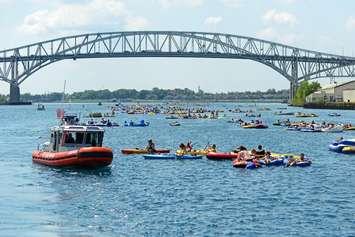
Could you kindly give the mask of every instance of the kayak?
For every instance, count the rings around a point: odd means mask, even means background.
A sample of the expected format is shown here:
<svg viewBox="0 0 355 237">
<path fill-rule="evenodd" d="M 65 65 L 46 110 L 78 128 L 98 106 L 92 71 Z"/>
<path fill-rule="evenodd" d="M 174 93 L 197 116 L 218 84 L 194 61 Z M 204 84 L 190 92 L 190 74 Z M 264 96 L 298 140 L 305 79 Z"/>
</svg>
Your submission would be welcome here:
<svg viewBox="0 0 355 237">
<path fill-rule="evenodd" d="M 176 155 L 174 154 L 148 154 L 150 155 L 146 155 L 142 156 L 146 159 L 155 160 L 169 160 L 176 159 Z"/>
<path fill-rule="evenodd" d="M 238 157 L 238 153 L 228 152 L 210 152 L 205 156 L 209 159 L 214 160 L 230 160 L 234 159 Z"/>
<path fill-rule="evenodd" d="M 149 153 L 146 149 L 134 148 L 130 148 L 126 149 L 122 149 L 121 151 L 122 153 L 127 155 L 134 154 L 149 154 Z M 156 149 L 156 150 L 155 154 L 168 153 L 171 151 L 168 149 Z"/>
<path fill-rule="evenodd" d="M 189 160 L 202 159 L 202 156 L 184 155 L 179 156 L 174 154 L 148 154 L 150 155 L 146 155 L 142 156 L 146 159 L 155 160 L 173 160 L 171 159 Z"/>
<path fill-rule="evenodd" d="M 268 128 L 268 126 L 263 124 L 256 124 L 258 125 L 253 124 L 251 125 L 246 125 L 242 126 L 242 128 L 249 129 L 264 129 Z"/>
<path fill-rule="evenodd" d="M 349 131 L 354 130 L 355 132 L 355 126 L 351 126 L 353 127 L 348 127 L 343 130 L 345 130 Z"/>
</svg>

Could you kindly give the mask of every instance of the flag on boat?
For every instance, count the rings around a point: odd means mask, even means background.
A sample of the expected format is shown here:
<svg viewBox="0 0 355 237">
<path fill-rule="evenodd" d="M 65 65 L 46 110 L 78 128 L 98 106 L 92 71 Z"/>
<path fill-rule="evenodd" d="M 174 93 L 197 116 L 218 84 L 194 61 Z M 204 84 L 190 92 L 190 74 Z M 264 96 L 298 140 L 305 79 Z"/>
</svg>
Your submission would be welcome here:
<svg viewBox="0 0 355 237">
<path fill-rule="evenodd" d="M 56 111 L 57 115 L 57 119 L 58 118 L 62 119 L 64 116 L 65 112 L 63 108 L 58 108 Z"/>
</svg>

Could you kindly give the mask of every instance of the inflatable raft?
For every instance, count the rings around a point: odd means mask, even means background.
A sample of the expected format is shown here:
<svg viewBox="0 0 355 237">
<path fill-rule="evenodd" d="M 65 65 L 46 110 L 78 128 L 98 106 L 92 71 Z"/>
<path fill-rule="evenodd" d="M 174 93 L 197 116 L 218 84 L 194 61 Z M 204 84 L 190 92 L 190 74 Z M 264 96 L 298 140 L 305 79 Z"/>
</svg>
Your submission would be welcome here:
<svg viewBox="0 0 355 237">
<path fill-rule="evenodd" d="M 268 128 L 268 126 L 263 124 L 248 124 L 250 125 L 246 125 L 242 126 L 242 128 L 247 129 L 264 129 Z"/>
<path fill-rule="evenodd" d="M 355 153 L 355 139 L 351 139 L 349 140 L 344 140 L 336 142 L 333 143 L 329 145 L 329 150 L 340 153 Z"/>
<path fill-rule="evenodd" d="M 206 155 L 206 156 L 208 159 L 215 160 L 230 160 L 234 159 L 238 157 L 238 153 L 228 152 L 211 152 Z"/>
<path fill-rule="evenodd" d="M 238 160 L 235 161 L 231 164 L 233 164 L 233 167 L 238 168 L 243 168 L 243 169 L 247 167 L 247 162 L 245 161 L 236 161 Z"/>
</svg>

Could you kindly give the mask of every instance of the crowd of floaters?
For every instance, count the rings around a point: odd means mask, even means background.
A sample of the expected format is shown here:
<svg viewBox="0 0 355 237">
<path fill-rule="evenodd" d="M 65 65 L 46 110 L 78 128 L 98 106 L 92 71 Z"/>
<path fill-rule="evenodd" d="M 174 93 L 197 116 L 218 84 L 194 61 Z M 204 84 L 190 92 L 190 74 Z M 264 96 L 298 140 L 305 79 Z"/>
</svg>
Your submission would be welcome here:
<svg viewBox="0 0 355 237">
<path fill-rule="evenodd" d="M 142 154 L 145 159 L 155 160 L 178 159 L 185 160 L 198 159 L 202 159 L 205 155 L 207 159 L 214 160 L 231 160 L 233 167 L 237 168 L 256 169 L 265 166 L 278 166 L 295 167 L 295 166 L 302 167 L 309 166 L 313 163 L 310 159 L 305 157 L 303 153 L 298 155 L 290 154 L 279 154 L 264 150 L 261 144 L 257 148 L 249 150 L 245 147 L 241 146 L 230 152 L 218 152 L 216 144 L 209 145 L 202 149 L 194 149 L 191 141 L 186 144 L 181 143 L 178 150 L 173 155 L 169 149 L 156 149 L 153 141 L 149 140 L 146 148 L 141 149 L 137 148 L 129 149 L 122 149 L 122 153 L 126 155 L 138 154 Z"/>
<path fill-rule="evenodd" d="M 229 123 L 235 123 L 246 129 L 267 129 L 268 125 L 263 122 L 261 111 L 270 111 L 270 108 L 258 108 L 242 110 L 241 108 L 229 109 L 207 109 L 201 106 L 190 107 L 190 105 L 168 104 L 155 105 L 149 104 L 118 104 L 107 107 L 110 112 L 92 112 L 84 116 L 88 121 L 83 122 L 75 115 L 66 114 L 63 109 L 56 112 L 61 119 L 62 124 L 53 129 L 51 135 L 51 141 L 43 144 L 41 148 L 33 153 L 33 160 L 38 163 L 57 166 L 77 165 L 82 166 L 104 166 L 111 163 L 113 156 L 112 149 L 103 147 L 103 136 L 105 130 L 99 127 L 115 127 L 120 125 L 112 120 L 118 113 L 135 114 L 147 114 L 152 115 L 163 114 L 171 126 L 180 126 L 183 119 L 225 119 Z M 234 167 L 239 168 L 254 169 L 266 166 L 284 166 L 288 167 L 301 166 L 310 166 L 313 162 L 302 153 L 298 154 L 282 154 L 264 150 L 262 145 L 248 150 L 245 146 L 241 146 L 229 152 L 219 152 L 216 145 L 209 145 L 202 149 L 194 149 L 191 143 L 181 144 L 176 152 L 170 153 L 170 149 L 156 149 L 153 141 L 149 139 L 147 147 L 139 149 L 135 148 L 122 149 L 122 154 L 142 154 L 145 159 L 200 159 L 204 156 L 212 160 L 231 160 Z M 350 123 L 340 124 L 329 122 L 301 121 L 292 121 L 288 119 L 277 119 L 272 126 L 282 126 L 288 130 L 304 132 L 339 132 L 355 130 L 355 126 Z M 340 139 L 328 145 L 330 150 L 343 153 L 355 153 L 355 139 Z M 279 108 L 274 114 L 278 116 L 288 115 L 300 118 L 317 117 L 315 113 L 290 112 L 285 108 Z M 136 121 L 124 121 L 124 127 L 148 127 L 150 123 L 144 120 Z M 337 113 L 329 113 L 328 116 L 337 117 L 342 115 Z M 239 118 L 233 115 L 239 113 Z M 44 106 L 39 110 L 45 110 Z"/>
</svg>

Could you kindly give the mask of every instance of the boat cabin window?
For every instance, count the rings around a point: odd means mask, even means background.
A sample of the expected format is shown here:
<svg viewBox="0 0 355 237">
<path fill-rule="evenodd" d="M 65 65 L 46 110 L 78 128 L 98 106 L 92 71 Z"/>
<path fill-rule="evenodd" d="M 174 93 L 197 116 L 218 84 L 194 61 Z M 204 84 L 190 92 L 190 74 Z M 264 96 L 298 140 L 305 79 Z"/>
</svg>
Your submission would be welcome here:
<svg viewBox="0 0 355 237">
<path fill-rule="evenodd" d="M 63 136 L 64 140 L 64 144 L 73 144 L 71 145 L 78 144 L 82 144 L 84 139 L 84 132 L 65 132 Z"/>
<path fill-rule="evenodd" d="M 53 151 L 56 151 L 57 147 L 57 134 L 56 132 L 52 132 L 51 134 L 51 138 L 50 143 L 53 144 L 53 148 L 52 146 Z"/>
<path fill-rule="evenodd" d="M 102 132 L 88 132 L 86 133 L 85 144 L 88 145 L 93 146 L 97 146 L 101 147 L 102 146 L 103 134 Z"/>
</svg>

